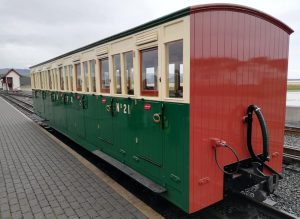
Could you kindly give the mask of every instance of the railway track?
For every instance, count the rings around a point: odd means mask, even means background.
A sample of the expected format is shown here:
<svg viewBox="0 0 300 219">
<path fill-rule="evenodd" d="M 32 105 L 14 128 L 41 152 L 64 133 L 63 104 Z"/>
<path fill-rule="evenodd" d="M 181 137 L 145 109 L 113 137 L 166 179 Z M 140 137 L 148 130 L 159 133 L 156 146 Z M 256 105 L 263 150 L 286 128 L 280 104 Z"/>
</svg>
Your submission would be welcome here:
<svg viewBox="0 0 300 219">
<path fill-rule="evenodd" d="M 294 147 L 290 146 L 286 146 L 285 144 L 284 148 L 284 152 L 283 155 L 285 159 L 293 161 L 300 162 L 300 152 L 299 148 Z"/>
<path fill-rule="evenodd" d="M 286 125 L 285 130 L 285 134 L 290 134 L 300 136 L 300 127 L 287 127 Z"/>
<path fill-rule="evenodd" d="M 261 215 L 263 215 L 267 217 L 267 218 L 278 219 L 297 219 L 298 217 L 287 212 L 278 209 L 270 205 L 263 202 L 259 202 L 252 198 L 244 194 L 240 193 L 232 193 L 232 198 L 235 202 L 239 202 L 240 205 L 245 206 L 246 206 L 244 210 L 249 211 L 251 212 L 247 212 L 253 215 L 251 218 L 261 218 Z M 258 217 L 255 217 L 256 213 Z"/>
<path fill-rule="evenodd" d="M 11 94 L 4 93 L 0 93 L 1 96 L 8 101 L 13 104 L 17 106 L 18 108 L 23 110 L 24 111 L 25 111 L 30 114 L 34 114 L 33 106 L 32 104 L 28 102 L 15 97 Z"/>
<path fill-rule="evenodd" d="M 287 145 L 284 145 L 283 158 L 284 156 L 285 161 L 291 162 L 289 161 L 296 162 L 300 163 L 300 151 L 299 147 Z M 298 127 L 285 127 L 285 135 L 296 136 L 294 137 L 300 138 L 300 128 Z"/>
</svg>

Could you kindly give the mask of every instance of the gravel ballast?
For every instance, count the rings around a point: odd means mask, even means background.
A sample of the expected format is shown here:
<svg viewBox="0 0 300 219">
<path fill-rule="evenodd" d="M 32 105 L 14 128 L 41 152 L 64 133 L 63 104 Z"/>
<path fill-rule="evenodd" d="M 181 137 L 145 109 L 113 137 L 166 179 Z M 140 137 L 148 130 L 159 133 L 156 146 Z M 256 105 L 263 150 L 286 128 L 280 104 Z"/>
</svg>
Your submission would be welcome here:
<svg viewBox="0 0 300 219">
<path fill-rule="evenodd" d="M 292 165 L 284 165 L 283 172 L 283 178 L 279 183 L 278 189 L 269 197 L 269 198 L 277 203 L 273 206 L 275 207 L 282 210 L 286 211 L 299 217 L 300 217 L 300 172 L 294 169 L 297 169 L 296 164 Z"/>
<path fill-rule="evenodd" d="M 284 145 L 295 147 L 300 149 L 300 138 L 299 134 L 298 136 L 294 134 L 286 134 L 285 137 Z"/>
</svg>

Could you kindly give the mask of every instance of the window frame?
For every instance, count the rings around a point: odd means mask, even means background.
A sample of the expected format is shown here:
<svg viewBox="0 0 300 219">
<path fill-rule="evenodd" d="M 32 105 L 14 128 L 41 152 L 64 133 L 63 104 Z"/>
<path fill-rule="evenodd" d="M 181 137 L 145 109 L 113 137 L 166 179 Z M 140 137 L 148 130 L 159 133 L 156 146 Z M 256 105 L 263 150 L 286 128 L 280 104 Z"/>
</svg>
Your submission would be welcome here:
<svg viewBox="0 0 300 219">
<path fill-rule="evenodd" d="M 146 48 L 143 48 L 139 49 L 139 67 L 140 75 L 139 73 L 140 79 L 140 94 L 141 96 L 152 97 L 159 98 L 159 85 L 160 87 L 159 80 L 159 47 L 158 45 L 154 45 L 154 46 Z M 157 82 L 156 80 L 157 86 L 157 90 L 144 90 L 143 87 L 143 74 L 142 69 L 143 71 L 142 56 L 142 52 L 145 51 L 149 51 L 154 50 L 156 49 L 157 51 Z"/>
<path fill-rule="evenodd" d="M 135 73 L 136 75 L 135 69 L 136 71 L 135 66 L 135 51 L 133 50 L 128 50 L 130 51 L 123 52 L 122 55 L 124 61 L 123 61 L 124 77 L 124 85 L 125 95 L 134 96 L 136 95 L 136 91 L 135 86 L 136 82 L 135 81 Z M 125 55 L 129 53 L 132 53 L 132 61 L 133 75 L 133 79 L 132 77 L 133 83 L 133 94 L 129 94 L 128 92 L 127 85 L 128 80 L 127 82 L 126 67 L 126 60 Z"/>
<path fill-rule="evenodd" d="M 104 57 L 98 58 L 99 62 L 99 74 L 100 72 L 99 76 L 100 86 L 100 91 L 101 93 L 110 94 L 111 82 L 111 80 L 109 70 L 109 57 L 108 56 Z M 109 82 L 109 88 L 103 88 L 102 85 L 102 60 L 107 60 L 108 64 L 108 68 Z"/>
<path fill-rule="evenodd" d="M 69 80 L 68 76 L 69 72 L 68 74 L 68 69 L 67 65 L 64 65 L 63 68 L 64 83 L 64 87 L 65 89 L 63 90 L 68 91 L 69 91 Z"/>
<path fill-rule="evenodd" d="M 64 70 L 63 66 L 59 66 L 58 68 L 58 72 L 59 82 L 58 81 L 59 89 L 57 90 L 64 91 L 65 88 L 64 83 Z"/>
<path fill-rule="evenodd" d="M 87 60 L 85 60 L 81 62 L 82 66 L 82 71 L 83 69 L 82 76 L 83 76 L 82 79 L 82 83 L 83 83 L 82 87 L 82 91 L 87 92 L 85 93 L 89 93 L 91 92 L 90 87 L 89 79 L 90 81 L 90 76 L 89 61 Z"/>
<path fill-rule="evenodd" d="M 47 70 L 48 78 L 48 86 L 49 90 L 52 90 L 52 84 L 51 71 L 50 69 Z"/>
<path fill-rule="evenodd" d="M 74 63 L 75 71 L 75 76 L 74 81 L 75 79 L 75 86 L 76 84 L 75 88 L 75 92 L 82 92 L 83 90 L 83 86 L 82 73 L 83 75 L 82 70 L 82 63 L 80 62 L 76 63 Z M 80 90 L 78 90 L 79 86 L 78 88 L 78 76 L 77 65 L 79 65 L 80 72 L 80 76 L 81 84 Z"/>
<path fill-rule="evenodd" d="M 164 43 L 165 55 L 165 67 L 164 65 L 165 73 L 165 84 L 164 82 L 165 90 L 165 95 L 166 99 L 170 99 L 174 101 L 175 100 L 179 101 L 184 100 L 185 96 L 185 93 L 187 88 L 185 88 L 185 72 L 184 55 L 185 57 L 184 50 L 184 39 L 178 39 L 170 41 Z M 169 60 L 168 45 L 169 43 L 173 43 L 176 42 L 182 42 L 182 56 L 183 73 L 183 77 L 182 81 L 183 85 L 182 96 L 180 97 L 170 97 L 169 88 Z M 179 74 L 180 76 L 180 71 Z M 180 85 L 180 82 L 179 83 Z"/>
<path fill-rule="evenodd" d="M 74 90 L 74 76 L 73 71 L 74 73 L 74 64 L 68 64 L 70 65 L 66 65 L 68 66 L 68 70 L 69 74 L 68 73 L 69 81 L 69 91 L 73 92 Z"/>
<path fill-rule="evenodd" d="M 123 75 L 122 66 L 122 53 L 117 53 L 112 55 L 112 65 L 113 75 L 112 73 L 114 84 L 113 89 L 113 93 L 116 95 L 121 95 L 123 94 L 124 96 L 123 89 L 124 85 L 123 84 L 123 78 L 122 73 Z M 115 57 L 118 56 L 119 56 L 119 66 L 120 74 L 119 72 L 120 76 L 120 93 L 117 92 L 117 78 L 115 66 Z"/>
<path fill-rule="evenodd" d="M 91 59 L 86 62 L 88 62 L 89 76 L 89 80 L 90 92 L 92 93 L 96 93 L 97 91 L 97 84 L 96 69 L 97 71 L 96 67 L 97 63 L 96 59 Z M 94 85 L 93 83 L 92 70 L 91 65 L 92 61 L 94 65 Z"/>
</svg>

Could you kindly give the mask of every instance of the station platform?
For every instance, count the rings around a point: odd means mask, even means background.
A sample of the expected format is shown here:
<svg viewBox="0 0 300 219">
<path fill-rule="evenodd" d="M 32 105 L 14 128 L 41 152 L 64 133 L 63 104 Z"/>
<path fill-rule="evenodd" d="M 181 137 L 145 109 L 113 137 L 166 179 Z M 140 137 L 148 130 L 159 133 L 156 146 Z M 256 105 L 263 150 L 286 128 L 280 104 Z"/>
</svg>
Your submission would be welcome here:
<svg viewBox="0 0 300 219">
<path fill-rule="evenodd" d="M 12 106 L 0 97 L 0 212 L 0 218 L 72 218 L 161 218 L 160 215 L 122 187 L 96 167 L 35 123 Z"/>
</svg>

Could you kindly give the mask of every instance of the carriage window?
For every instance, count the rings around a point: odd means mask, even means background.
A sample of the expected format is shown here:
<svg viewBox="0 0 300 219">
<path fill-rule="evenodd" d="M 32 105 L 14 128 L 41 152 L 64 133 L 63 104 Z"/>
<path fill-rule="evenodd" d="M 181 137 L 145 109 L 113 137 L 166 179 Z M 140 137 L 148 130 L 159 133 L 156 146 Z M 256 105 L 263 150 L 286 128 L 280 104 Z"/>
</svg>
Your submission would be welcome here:
<svg viewBox="0 0 300 219">
<path fill-rule="evenodd" d="M 183 43 L 181 39 L 180 41 L 178 41 L 172 42 L 167 44 L 167 64 L 168 62 L 167 70 L 167 74 L 168 85 L 167 83 L 168 93 L 169 97 L 182 98 L 183 96 Z"/>
<path fill-rule="evenodd" d="M 92 92 L 96 92 L 96 86 L 95 71 L 95 64 L 96 60 L 92 60 L 90 61 L 89 62 L 90 67 L 91 79 L 91 90 Z"/>
<path fill-rule="evenodd" d="M 44 88 L 42 86 L 42 72 L 39 72 L 39 80 L 40 84 L 39 82 L 40 86 L 40 89 Z"/>
<path fill-rule="evenodd" d="M 141 51 L 141 94 L 147 96 L 156 96 L 158 95 L 157 82 L 157 78 L 158 58 L 158 48 L 156 47 L 157 48 L 153 48 Z"/>
<path fill-rule="evenodd" d="M 126 90 L 127 94 L 132 95 L 134 94 L 134 77 L 133 60 L 133 53 L 132 51 L 124 54 L 125 74 L 126 73 L 125 77 L 126 81 L 125 83 L 126 85 Z"/>
<path fill-rule="evenodd" d="M 44 73 L 43 71 L 39 74 L 41 74 L 40 78 L 41 76 L 41 89 L 44 89 L 44 80 L 43 79 Z"/>
<path fill-rule="evenodd" d="M 113 58 L 113 68 L 115 83 L 115 91 L 117 94 L 121 94 L 122 93 L 121 76 L 121 69 L 120 58 L 120 54 L 116 55 L 114 55 Z"/>
<path fill-rule="evenodd" d="M 52 81 L 51 74 L 50 70 L 47 71 L 48 77 L 48 82 L 49 88 L 51 91 L 52 87 Z"/>
<path fill-rule="evenodd" d="M 34 88 L 37 88 L 37 82 L 36 75 L 38 74 L 34 73 L 33 77 L 34 81 Z"/>
<path fill-rule="evenodd" d="M 68 85 L 69 79 L 68 74 L 69 74 L 67 66 L 64 66 L 64 78 L 66 83 L 65 84 L 65 90 L 69 90 L 69 83 Z"/>
<path fill-rule="evenodd" d="M 70 84 L 70 91 L 73 91 L 73 65 L 69 65 L 69 70 Z"/>
<path fill-rule="evenodd" d="M 56 91 L 57 89 L 57 80 L 56 69 L 53 69 L 53 75 L 54 77 L 53 78 L 54 82 L 54 86 L 53 86 Z"/>
<path fill-rule="evenodd" d="M 39 79 L 40 72 L 38 72 L 37 75 L 37 86 L 39 90 L 40 88 L 40 77 Z"/>
<path fill-rule="evenodd" d="M 60 90 L 64 90 L 64 81 L 63 72 L 63 68 L 61 67 L 59 68 L 59 72 L 60 86 Z"/>
<path fill-rule="evenodd" d="M 85 86 L 86 90 L 84 91 L 89 92 L 89 83 L 88 68 L 88 62 L 83 62 L 84 76 L 85 82 Z"/>
<path fill-rule="evenodd" d="M 46 89 L 48 89 L 48 83 L 49 85 L 48 80 L 48 76 L 47 71 L 44 71 L 44 89 L 48 90 Z"/>
<path fill-rule="evenodd" d="M 75 64 L 75 73 L 76 89 L 78 91 L 82 91 L 82 84 L 81 69 L 81 64 L 79 63 L 80 64 Z"/>
<path fill-rule="evenodd" d="M 43 83 L 44 83 L 43 78 L 43 70 L 41 73 L 41 89 L 43 89 L 44 88 Z"/>
<path fill-rule="evenodd" d="M 42 71 L 41 74 L 42 85 L 42 89 L 46 88 L 45 87 L 44 85 L 45 85 L 44 81 L 45 83 L 44 76 L 44 71 Z"/>
<path fill-rule="evenodd" d="M 53 90 L 55 89 L 54 84 L 54 80 L 53 71 L 51 68 L 50 73 L 51 82 L 52 82 L 50 86 L 52 87 L 52 91 Z"/>
<path fill-rule="evenodd" d="M 44 89 L 47 89 L 48 87 L 48 86 L 47 83 L 48 85 L 47 80 L 48 80 L 47 77 L 47 71 L 44 71 L 43 73 L 44 85 Z"/>
<path fill-rule="evenodd" d="M 54 69 L 55 85 L 55 90 L 58 90 L 58 86 L 59 88 L 58 84 L 58 80 L 57 69 Z"/>
<path fill-rule="evenodd" d="M 34 75 L 32 72 L 30 76 L 31 78 L 31 86 L 33 90 L 35 88 L 35 84 Z"/>
<path fill-rule="evenodd" d="M 101 92 L 105 93 L 109 93 L 110 86 L 109 69 L 109 65 L 108 58 L 104 58 L 104 59 L 99 60 L 100 66 L 100 78 Z"/>
</svg>

